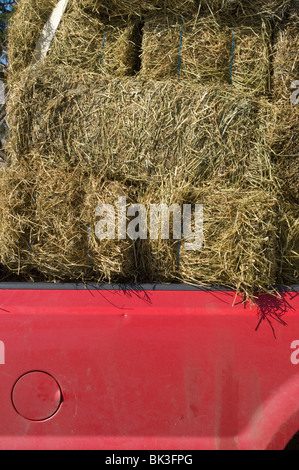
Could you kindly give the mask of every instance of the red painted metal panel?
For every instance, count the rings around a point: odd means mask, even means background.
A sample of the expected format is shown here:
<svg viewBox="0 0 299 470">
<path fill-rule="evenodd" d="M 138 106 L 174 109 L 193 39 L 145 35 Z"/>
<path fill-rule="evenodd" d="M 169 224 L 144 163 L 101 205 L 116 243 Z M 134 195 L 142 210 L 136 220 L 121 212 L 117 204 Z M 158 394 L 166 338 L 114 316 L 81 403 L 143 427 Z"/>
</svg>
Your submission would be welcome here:
<svg viewBox="0 0 299 470">
<path fill-rule="evenodd" d="M 258 306 L 243 305 L 233 292 L 223 291 L 97 290 L 11 290 L 1 289 L 0 294 L 0 336 L 4 364 L 0 365 L 0 397 L 2 405 L 0 413 L 0 449 L 7 449 L 181 449 L 252 449 L 283 448 L 299 427 L 299 368 L 294 341 L 299 340 L 299 292 L 283 292 L 279 300 L 265 295 L 260 297 Z M 20 377 L 31 371 L 41 371 L 51 375 L 59 384 L 64 400 L 51 418 L 41 421 L 31 421 L 20 415 L 12 404 L 12 390 Z M 28 410 L 36 409 L 33 400 L 43 400 L 44 396 L 34 392 L 31 385 L 23 388 L 22 407 L 28 399 Z"/>
</svg>

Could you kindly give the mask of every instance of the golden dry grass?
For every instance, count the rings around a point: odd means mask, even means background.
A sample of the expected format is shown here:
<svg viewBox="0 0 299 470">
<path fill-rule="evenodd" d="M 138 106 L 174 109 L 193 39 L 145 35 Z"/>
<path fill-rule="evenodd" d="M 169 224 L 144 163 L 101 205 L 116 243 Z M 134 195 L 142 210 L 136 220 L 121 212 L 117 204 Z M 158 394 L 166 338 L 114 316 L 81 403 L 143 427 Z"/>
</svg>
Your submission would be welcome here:
<svg viewBox="0 0 299 470">
<path fill-rule="evenodd" d="M 233 87 L 244 93 L 265 94 L 269 92 L 270 84 L 270 53 L 271 25 L 269 21 L 258 17 L 254 19 L 244 18 L 240 19 L 230 15 L 214 16 L 208 15 L 196 17 L 183 22 L 180 18 L 167 15 L 154 15 L 145 19 L 142 49 L 142 59 L 141 76 L 145 79 L 150 78 L 158 80 L 164 80 L 173 79 L 203 84 L 208 83 L 224 84 L 231 83 Z"/>
<path fill-rule="evenodd" d="M 1 199 L 0 210 L 1 230 L 0 234 L 1 244 L 1 263 L 13 273 L 21 274 L 29 280 L 64 281 L 70 280 L 75 281 L 119 282 L 130 279 L 134 280 L 136 265 L 133 243 L 129 240 L 99 240 L 95 235 L 95 226 L 97 222 L 95 211 L 99 204 L 116 204 L 119 196 L 126 196 L 130 202 L 130 188 L 115 182 L 104 181 L 91 175 L 83 174 L 78 168 L 71 171 L 60 170 L 45 166 L 40 162 L 36 165 L 29 166 L 24 163 L 7 168 L 1 175 Z"/>
<path fill-rule="evenodd" d="M 21 0 L 10 27 L 10 56 L 8 118 L 9 134 L 6 146 L 8 161 L 0 182 L 0 261 L 10 271 L 32 280 L 61 281 L 136 282 L 185 282 L 195 284 L 223 284 L 241 291 L 247 299 L 259 291 L 269 291 L 277 283 L 295 283 L 298 278 L 298 108 L 291 106 L 287 90 L 298 69 L 297 22 L 284 23 L 276 30 L 274 55 L 270 56 L 271 28 L 269 18 L 279 20 L 291 2 L 281 0 L 235 1 L 215 0 L 202 2 L 157 0 L 109 0 L 108 9 L 105 1 L 71 0 L 44 65 L 33 70 L 30 64 L 36 41 L 55 1 Z M 120 195 L 126 195 L 128 203 L 150 203 L 204 204 L 204 246 L 196 252 L 184 250 L 184 241 L 146 240 L 98 240 L 95 234 L 96 223 L 95 208 L 100 204 L 116 204 Z M 269 101 L 271 60 L 273 64 L 274 102 Z M 141 70 L 139 76 L 141 27 L 145 19 Z"/>
<path fill-rule="evenodd" d="M 198 251 L 186 250 L 184 234 L 181 241 L 152 240 L 142 241 L 140 250 L 146 273 L 150 278 L 152 282 L 164 282 L 177 281 L 195 284 L 230 286 L 241 291 L 250 297 L 256 292 L 266 290 L 275 284 L 277 272 L 277 261 L 278 235 L 277 231 L 278 207 L 276 198 L 261 190 L 244 190 L 236 188 L 210 184 L 200 190 L 189 185 L 170 189 L 166 186 L 154 191 L 152 187 L 144 197 L 145 205 L 165 203 L 169 205 L 174 204 L 203 204 L 203 247 Z"/>
</svg>

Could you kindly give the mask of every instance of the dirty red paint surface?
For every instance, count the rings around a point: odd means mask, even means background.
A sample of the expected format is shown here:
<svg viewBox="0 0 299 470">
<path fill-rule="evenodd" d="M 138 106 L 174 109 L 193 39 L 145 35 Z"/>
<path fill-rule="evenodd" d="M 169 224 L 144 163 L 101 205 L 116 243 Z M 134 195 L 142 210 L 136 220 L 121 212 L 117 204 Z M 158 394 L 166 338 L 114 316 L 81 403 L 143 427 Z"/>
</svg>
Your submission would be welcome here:
<svg viewBox="0 0 299 470">
<path fill-rule="evenodd" d="M 0 364 L 0 397 L 2 405 L 0 413 L 0 449 L 181 449 L 254 449 L 283 448 L 299 428 L 299 367 L 296 363 L 296 349 L 290 347 L 299 337 L 299 291 L 281 292 L 281 299 L 261 295 L 257 307 L 242 303 L 233 292 L 225 291 L 114 290 L 80 289 L 2 289 L 0 291 L 0 335 L 5 355 L 4 364 Z M 22 389 L 21 405 L 30 410 L 36 409 L 34 401 L 38 397 L 41 416 L 56 403 L 56 411 L 48 420 L 34 421 L 22 416 L 13 405 L 13 388 L 20 377 L 32 371 L 47 372 L 59 385 L 64 400 L 57 404 L 57 393 L 51 390 L 46 395 L 34 393 L 31 385 Z"/>
</svg>

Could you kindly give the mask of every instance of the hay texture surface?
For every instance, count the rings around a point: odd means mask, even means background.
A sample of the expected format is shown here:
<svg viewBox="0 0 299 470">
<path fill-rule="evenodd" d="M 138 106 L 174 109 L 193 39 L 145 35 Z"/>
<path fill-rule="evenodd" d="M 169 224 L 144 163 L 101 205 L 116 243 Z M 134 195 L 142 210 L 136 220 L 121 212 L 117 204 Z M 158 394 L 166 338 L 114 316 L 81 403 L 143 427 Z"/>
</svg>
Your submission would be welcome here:
<svg viewBox="0 0 299 470">
<path fill-rule="evenodd" d="M 225 179 L 233 184 L 249 183 L 255 186 L 262 186 L 271 180 L 271 170 L 268 157 L 261 144 L 264 130 L 258 130 L 258 107 L 255 100 L 232 92 L 231 87 L 189 87 L 182 83 L 129 80 L 105 80 L 93 74 L 77 74 L 63 69 L 54 72 L 51 68 L 41 76 L 31 77 L 11 95 L 8 111 L 8 120 L 11 131 L 6 146 L 11 160 L 16 161 L 24 158 L 30 161 L 37 158 L 58 168 L 80 166 L 81 170 L 92 171 L 96 174 L 125 183 L 140 182 L 147 183 L 149 178 L 158 183 L 171 178 L 190 182 L 199 185 L 212 179 Z"/>
<path fill-rule="evenodd" d="M 130 189 L 113 182 L 104 182 L 99 178 L 82 174 L 78 169 L 71 172 L 48 168 L 39 163 L 38 167 L 23 165 L 18 165 L 5 170 L 1 176 L 1 263 L 15 273 L 21 274 L 28 280 L 65 281 L 88 281 L 119 282 L 130 279 L 133 283 L 136 269 L 133 243 L 128 240 L 98 240 L 95 230 L 97 219 L 95 213 L 97 207 L 101 204 L 116 204 L 119 196 L 126 196 L 130 201 Z"/>
<path fill-rule="evenodd" d="M 0 180 L 0 262 L 13 273 L 21 274 L 28 280 L 128 282 L 184 282 L 196 284 L 222 284 L 243 291 L 246 297 L 252 297 L 256 291 L 267 291 L 278 282 L 293 282 L 298 276 L 298 106 L 291 106 L 289 88 L 298 70 L 297 17 L 289 16 L 290 22 L 282 24 L 275 37 L 274 55 L 270 57 L 271 32 L 269 17 L 280 19 L 290 2 L 277 0 L 239 1 L 148 0 L 116 1 L 71 0 L 60 25 L 45 63 L 34 70 L 30 65 L 37 39 L 57 0 L 20 0 L 10 27 L 9 66 L 8 138 L 6 142 L 7 163 Z M 126 196 L 127 203 L 158 204 L 204 204 L 203 247 L 196 251 L 185 250 L 186 239 L 164 240 L 97 239 L 96 229 L 99 218 L 95 212 L 100 203 L 117 206 L 119 196 Z M 268 96 L 271 71 L 273 80 L 275 101 L 270 101 Z"/>
<path fill-rule="evenodd" d="M 139 59 L 138 38 L 139 34 L 137 18 L 120 17 L 110 18 L 107 12 L 89 0 L 81 1 L 70 0 L 68 6 L 56 33 L 49 52 L 46 58 L 46 63 L 53 67 L 63 65 L 87 71 L 96 71 L 103 74 L 113 74 L 118 77 L 133 74 Z M 18 6 L 17 10 L 12 19 L 9 29 L 9 47 L 8 51 L 10 68 L 10 76 L 12 80 L 17 80 L 22 76 L 25 69 L 30 66 L 39 36 L 53 8 L 57 4 L 56 0 L 39 0 L 38 2 L 29 0 L 22 0 Z"/>
<path fill-rule="evenodd" d="M 292 89 L 291 86 L 294 81 L 299 80 L 299 2 L 297 8 L 298 9 L 293 8 L 284 22 L 280 23 L 275 31 L 275 40 L 273 54 L 273 88 L 275 100 L 281 103 L 289 103 Z"/>
<path fill-rule="evenodd" d="M 182 22 L 179 17 L 153 16 L 145 21 L 142 51 L 142 66 L 141 73 L 142 77 L 159 80 L 176 79 L 180 78 L 200 82 L 229 82 L 229 76 L 231 41 L 231 28 L 222 28 L 212 16 L 196 21 Z"/>
<path fill-rule="evenodd" d="M 147 267 L 146 273 L 150 275 L 152 281 L 165 282 L 176 280 L 196 284 L 209 284 L 230 286 L 239 289 L 251 296 L 254 291 L 265 290 L 275 283 L 277 271 L 277 264 L 276 259 L 278 242 L 277 223 L 277 201 L 267 193 L 259 190 L 247 191 L 226 187 L 212 186 L 198 190 L 189 186 L 170 191 L 165 187 L 159 192 L 150 191 L 145 197 L 145 205 L 164 202 L 169 205 L 174 204 L 203 204 L 203 245 L 200 250 L 190 251 L 185 249 L 185 243 L 184 232 L 181 241 L 152 240 L 143 242 L 142 249 L 142 258 Z"/>
<path fill-rule="evenodd" d="M 157 12 L 169 11 L 176 14 L 189 16 L 193 11 L 208 12 L 215 14 L 220 11 L 232 11 L 238 14 L 250 16 L 257 14 L 261 14 L 278 18 L 282 17 L 291 1 L 292 0 L 258 0 L 254 2 L 250 0 L 108 0 L 110 14 L 114 14 L 137 15 L 142 16 L 148 13 Z M 106 5 L 106 0 L 99 0 L 95 2 L 98 7 Z"/>
<path fill-rule="evenodd" d="M 253 20 L 245 18 L 241 20 L 228 15 L 218 17 L 210 16 L 201 16 L 183 22 L 179 17 L 162 16 L 150 16 L 145 21 L 142 50 L 142 58 L 141 77 L 146 78 L 151 78 L 159 80 L 177 79 L 199 83 L 232 83 L 233 87 L 243 92 L 268 93 L 270 84 L 270 46 L 271 28 L 269 22 L 259 17 Z"/>
</svg>

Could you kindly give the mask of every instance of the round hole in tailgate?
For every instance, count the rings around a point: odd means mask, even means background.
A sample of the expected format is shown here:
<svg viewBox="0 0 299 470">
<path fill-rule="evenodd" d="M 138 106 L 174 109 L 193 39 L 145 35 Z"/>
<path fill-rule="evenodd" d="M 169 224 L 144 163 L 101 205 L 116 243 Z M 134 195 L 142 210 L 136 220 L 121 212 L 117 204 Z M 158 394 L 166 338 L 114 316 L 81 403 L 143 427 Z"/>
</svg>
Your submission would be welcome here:
<svg viewBox="0 0 299 470">
<path fill-rule="evenodd" d="M 26 419 L 33 421 L 42 421 L 51 418 L 58 410 L 62 402 L 62 394 L 60 386 L 54 377 L 47 372 L 39 371 L 31 371 L 21 376 L 16 382 L 12 391 L 12 402 L 14 407 L 19 414 Z"/>
</svg>

